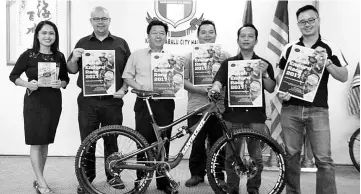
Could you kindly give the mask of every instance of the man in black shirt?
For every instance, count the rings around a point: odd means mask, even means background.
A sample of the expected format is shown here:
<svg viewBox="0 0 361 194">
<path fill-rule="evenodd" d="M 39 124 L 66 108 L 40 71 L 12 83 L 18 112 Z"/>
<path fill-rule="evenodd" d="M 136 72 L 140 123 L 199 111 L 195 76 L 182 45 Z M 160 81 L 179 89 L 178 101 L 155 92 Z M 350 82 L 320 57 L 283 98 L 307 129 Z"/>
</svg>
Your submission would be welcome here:
<svg viewBox="0 0 361 194">
<path fill-rule="evenodd" d="M 325 69 L 322 75 L 320 83 L 313 102 L 309 102 L 299 99 L 291 97 L 289 93 L 278 93 L 279 97 L 283 100 L 283 104 L 281 118 L 282 131 L 281 136 L 285 145 L 287 157 L 286 158 L 286 194 L 293 193 L 300 194 L 300 155 L 302 147 L 304 129 L 306 128 L 307 135 L 310 141 L 317 168 L 316 189 L 316 194 L 337 194 L 336 188 L 334 164 L 331 155 L 331 148 L 328 103 L 328 94 L 327 85 L 330 73 L 336 79 L 342 82 L 347 81 L 348 75 L 346 66 L 347 64 L 339 48 L 335 46 L 327 40 L 322 39 L 319 33 L 320 19 L 317 9 L 311 5 L 306 5 L 298 10 L 296 14 L 298 23 L 302 36 L 297 42 L 286 45 L 282 53 L 279 65 L 282 74 L 291 51 L 293 45 L 298 45 L 314 49 L 318 51 L 326 52 L 328 56 Z M 312 80 L 308 80 L 308 86 L 320 78 L 313 73 Z"/>
<path fill-rule="evenodd" d="M 266 119 L 264 91 L 273 92 L 275 87 L 274 71 L 271 64 L 267 61 L 254 53 L 254 48 L 257 43 L 258 32 L 254 25 L 250 24 L 246 24 L 240 28 L 237 33 L 237 42 L 240 48 L 240 53 L 236 56 L 230 58 L 224 61 L 221 66 L 214 79 L 214 82 L 210 91 L 220 92 L 220 90 L 223 86 L 227 87 L 228 77 L 228 62 L 238 60 L 248 60 L 259 59 L 261 60 L 259 68 L 262 73 L 262 107 L 241 107 L 231 108 L 228 106 L 228 102 L 225 98 L 225 110 L 223 116 L 228 128 L 236 129 L 249 128 L 267 134 L 265 122 Z M 258 170 L 255 176 L 247 180 L 247 190 L 249 194 L 259 194 L 258 190 L 261 184 L 261 175 L 263 167 L 263 162 L 261 149 L 259 140 L 248 139 L 247 142 L 249 155 L 255 162 L 258 167 Z M 226 152 L 225 168 L 227 175 L 227 186 L 230 194 L 239 193 L 239 184 L 240 178 L 232 168 L 231 151 L 227 145 Z M 228 90 L 225 89 L 226 93 L 225 97 L 228 97 Z M 241 149 L 238 145 L 236 149 Z"/>
<path fill-rule="evenodd" d="M 111 19 L 107 10 L 102 7 L 95 7 L 92 11 L 90 21 L 93 27 L 94 31 L 91 35 L 84 37 L 78 41 L 73 51 L 69 57 L 67 63 L 68 71 L 74 74 L 79 72 L 77 83 L 78 87 L 83 89 L 82 54 L 85 50 L 115 50 L 115 74 L 116 78 L 115 83 L 116 91 L 113 95 L 99 96 L 95 96 L 85 97 L 82 90 L 77 99 L 78 105 L 78 118 L 81 141 L 82 141 L 92 132 L 99 128 L 99 126 L 116 125 L 121 125 L 123 120 L 122 110 L 123 102 L 122 98 L 127 93 L 127 85 L 123 83 L 122 74 L 127 61 L 130 55 L 130 51 L 127 42 L 121 38 L 110 34 L 109 27 Z M 105 161 L 113 152 L 118 152 L 117 142 L 115 137 L 104 138 L 104 157 Z M 93 160 L 84 161 L 84 166 L 87 170 L 87 175 L 91 183 L 95 177 L 95 172 L 97 172 L 95 168 L 95 145 L 94 148 L 90 150 Z M 120 178 L 114 178 L 106 171 L 107 182 L 114 188 L 121 189 L 125 187 Z M 104 54 L 100 59 L 104 67 L 103 71 L 98 74 L 101 76 L 105 76 L 107 69 L 103 63 L 107 63 L 108 60 Z M 83 187 L 78 186 L 78 194 L 84 193 Z"/>
</svg>

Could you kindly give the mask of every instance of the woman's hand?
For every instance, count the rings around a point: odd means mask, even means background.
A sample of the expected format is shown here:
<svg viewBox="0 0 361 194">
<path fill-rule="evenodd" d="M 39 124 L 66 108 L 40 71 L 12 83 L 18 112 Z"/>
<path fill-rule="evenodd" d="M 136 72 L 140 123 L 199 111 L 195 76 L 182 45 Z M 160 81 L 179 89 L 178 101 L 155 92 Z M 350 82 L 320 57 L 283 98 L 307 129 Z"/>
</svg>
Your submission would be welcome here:
<svg viewBox="0 0 361 194">
<path fill-rule="evenodd" d="M 34 91 L 38 89 L 38 85 L 36 80 L 32 80 L 29 82 L 27 82 L 26 87 L 27 88 L 31 90 L 32 91 Z"/>
<path fill-rule="evenodd" d="M 55 80 L 51 82 L 50 86 L 53 88 L 60 89 L 62 85 L 62 84 L 61 80 Z"/>
</svg>

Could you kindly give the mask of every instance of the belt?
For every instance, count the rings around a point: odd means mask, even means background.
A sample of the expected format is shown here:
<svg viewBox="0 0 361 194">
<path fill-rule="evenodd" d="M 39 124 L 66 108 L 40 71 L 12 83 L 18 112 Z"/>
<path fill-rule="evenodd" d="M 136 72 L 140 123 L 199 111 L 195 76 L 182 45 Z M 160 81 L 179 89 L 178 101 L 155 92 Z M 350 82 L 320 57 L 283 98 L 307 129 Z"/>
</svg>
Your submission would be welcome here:
<svg viewBox="0 0 361 194">
<path fill-rule="evenodd" d="M 108 95 L 104 96 L 93 96 L 91 97 L 99 100 L 113 99 L 114 98 L 113 95 Z"/>
</svg>

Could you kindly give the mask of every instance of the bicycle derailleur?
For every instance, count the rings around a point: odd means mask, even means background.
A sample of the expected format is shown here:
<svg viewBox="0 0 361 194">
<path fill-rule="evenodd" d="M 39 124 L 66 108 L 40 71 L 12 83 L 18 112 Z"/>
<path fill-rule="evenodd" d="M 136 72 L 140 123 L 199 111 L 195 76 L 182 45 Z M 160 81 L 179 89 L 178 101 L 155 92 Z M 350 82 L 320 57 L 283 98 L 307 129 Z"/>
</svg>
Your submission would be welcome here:
<svg viewBox="0 0 361 194">
<path fill-rule="evenodd" d="M 106 166 L 105 164 L 106 171 L 110 173 L 110 175 L 116 178 L 116 177 L 120 177 L 120 175 L 123 170 L 124 169 L 117 168 L 114 166 L 121 164 L 127 164 L 124 162 L 119 163 L 119 161 L 122 157 L 123 159 L 123 154 L 120 152 L 115 152 L 109 156 L 106 160 Z"/>
</svg>

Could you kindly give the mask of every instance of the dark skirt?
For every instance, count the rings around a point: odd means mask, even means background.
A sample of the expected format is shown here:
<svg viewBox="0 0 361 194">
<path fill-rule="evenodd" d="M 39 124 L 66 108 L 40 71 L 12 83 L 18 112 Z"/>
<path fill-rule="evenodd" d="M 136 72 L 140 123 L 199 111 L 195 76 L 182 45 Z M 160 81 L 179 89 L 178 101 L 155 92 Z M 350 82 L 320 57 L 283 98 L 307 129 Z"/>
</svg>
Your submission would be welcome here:
<svg viewBox="0 0 361 194">
<path fill-rule="evenodd" d="M 46 145 L 54 142 L 56 131 L 60 117 L 62 109 L 62 101 L 61 92 L 59 89 L 47 88 L 38 88 L 38 90 L 34 91 L 29 95 L 26 93 L 24 97 L 24 108 L 23 113 L 24 119 L 25 141 L 26 145 Z"/>
</svg>

